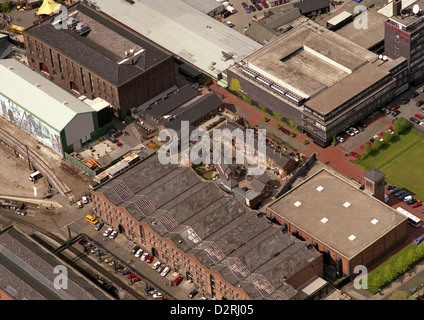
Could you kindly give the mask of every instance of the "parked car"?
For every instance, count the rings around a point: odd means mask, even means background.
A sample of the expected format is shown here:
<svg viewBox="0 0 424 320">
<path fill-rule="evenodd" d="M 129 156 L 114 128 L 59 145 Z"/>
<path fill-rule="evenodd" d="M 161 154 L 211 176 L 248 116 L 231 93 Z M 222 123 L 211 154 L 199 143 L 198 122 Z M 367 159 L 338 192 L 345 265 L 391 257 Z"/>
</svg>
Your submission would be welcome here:
<svg viewBox="0 0 424 320">
<path fill-rule="evenodd" d="M 167 266 L 162 270 L 161 275 L 162 277 L 166 276 L 170 270 L 170 267 Z"/>
<path fill-rule="evenodd" d="M 98 231 L 103 227 L 104 223 L 103 221 L 99 221 L 94 227 L 96 231 Z"/>
<path fill-rule="evenodd" d="M 413 92 L 410 96 L 411 99 L 416 97 L 420 94 L 417 92 Z"/>
<path fill-rule="evenodd" d="M 389 185 L 385 188 L 390 191 L 391 190 L 395 188 L 395 186 Z"/>
<path fill-rule="evenodd" d="M 420 206 L 421 206 L 421 202 L 417 202 L 419 201 L 416 202 L 411 205 L 412 208 L 416 208 Z"/>
<path fill-rule="evenodd" d="M 248 7 L 248 4 L 244 2 L 241 3 L 241 4 L 244 8 Z"/>
<path fill-rule="evenodd" d="M 399 110 L 395 110 L 390 114 L 394 117 L 395 117 L 400 114 L 400 111 Z"/>
<path fill-rule="evenodd" d="M 394 105 L 389 109 L 392 111 L 394 111 L 398 109 L 399 107 L 400 109 L 400 105 Z"/>
<path fill-rule="evenodd" d="M 152 268 L 155 270 L 162 264 L 160 263 L 162 262 L 158 261 L 157 262 L 153 264 Z"/>
<path fill-rule="evenodd" d="M 353 136 L 354 134 L 354 132 L 353 132 L 348 129 L 345 131 L 348 135 Z"/>
<path fill-rule="evenodd" d="M 395 193 L 396 198 L 397 197 L 403 193 L 405 192 L 402 190 L 401 190 Z"/>
<path fill-rule="evenodd" d="M 132 254 L 134 254 L 141 248 L 138 246 L 134 246 L 131 251 Z"/>
<path fill-rule="evenodd" d="M 395 189 L 391 189 L 390 192 L 391 193 L 393 194 L 402 190 L 399 188 L 393 188 Z"/>
<path fill-rule="evenodd" d="M 359 154 L 355 152 L 351 152 L 350 155 L 355 158 L 358 158 L 359 156 Z"/>
<path fill-rule="evenodd" d="M 173 280 L 172 284 L 176 286 L 180 284 L 182 282 L 183 278 L 182 276 L 178 276 Z"/>
<path fill-rule="evenodd" d="M 385 194 L 384 197 L 384 201 L 386 204 L 389 200 L 389 198 L 387 194 Z"/>
<path fill-rule="evenodd" d="M 354 134 L 358 134 L 359 132 L 359 130 L 354 127 L 350 127 L 349 130 L 353 132 Z"/>
<path fill-rule="evenodd" d="M 398 196 L 399 201 L 400 200 L 403 200 L 405 197 L 410 195 L 410 194 L 406 192 Z"/>
<path fill-rule="evenodd" d="M 162 293 L 160 292 L 156 292 L 158 293 L 153 294 L 153 298 L 156 299 L 161 298 L 162 297 Z"/>
<path fill-rule="evenodd" d="M 149 255 L 149 254 L 150 253 L 146 252 L 142 254 L 141 259 L 143 261 L 145 261 Z"/>
<path fill-rule="evenodd" d="M 262 10 L 262 7 L 257 3 L 255 3 L 254 7 L 255 5 L 255 7 L 258 11 Z"/>
<path fill-rule="evenodd" d="M 191 298 L 193 298 L 197 295 L 198 291 L 197 290 L 193 290 L 189 293 L 188 297 Z"/>
<path fill-rule="evenodd" d="M 280 132 L 281 130 L 284 134 L 289 135 L 290 133 L 290 131 L 282 127 L 281 129 L 280 127 Z"/>
<path fill-rule="evenodd" d="M 417 202 L 417 199 L 416 201 L 413 197 L 412 199 L 406 201 L 407 204 L 410 205 L 411 205 Z"/>
<path fill-rule="evenodd" d="M 83 196 L 82 199 L 83 204 L 88 204 L 89 202 L 89 200 L 87 196 Z"/>
<path fill-rule="evenodd" d="M 114 228 L 109 227 L 108 229 L 104 231 L 103 236 L 103 237 L 107 237 L 112 233 L 113 229 Z"/>
<path fill-rule="evenodd" d="M 116 230 L 114 230 L 110 233 L 109 238 L 113 239 L 116 238 L 117 234 L 118 234 Z"/>
<path fill-rule="evenodd" d="M 415 246 L 416 245 L 420 245 L 419 244 L 424 241 L 424 235 L 420 236 L 414 241 Z"/>
<path fill-rule="evenodd" d="M 420 122 L 417 118 L 411 117 L 410 116 L 409 120 L 414 123 L 417 124 L 421 123 Z"/>
<path fill-rule="evenodd" d="M 135 257 L 139 258 L 141 256 L 143 252 L 143 250 L 142 249 L 138 249 L 136 253 L 135 252 Z"/>
<path fill-rule="evenodd" d="M 266 0 L 262 0 L 262 4 L 264 8 L 268 8 L 269 7 L 267 3 L 266 4 Z"/>
<path fill-rule="evenodd" d="M 108 139 L 113 143 L 116 143 L 118 141 L 115 137 L 111 136 L 110 135 Z"/>
<path fill-rule="evenodd" d="M 337 136 L 336 139 L 338 141 L 341 143 L 343 143 L 345 141 L 343 137 L 339 136 Z"/>
<path fill-rule="evenodd" d="M 402 100 L 401 98 L 400 104 L 404 105 L 410 102 L 410 99 L 408 98 L 403 98 Z"/>
<path fill-rule="evenodd" d="M 423 119 L 424 118 L 423 115 L 419 114 L 415 114 L 414 116 L 419 119 Z"/>
<path fill-rule="evenodd" d="M 424 127 L 424 122 L 420 122 L 419 125 L 423 127 Z"/>
<path fill-rule="evenodd" d="M 147 264 L 148 263 L 151 263 L 153 259 L 153 255 L 149 255 L 146 259 Z"/>
<path fill-rule="evenodd" d="M 419 100 L 418 102 L 417 100 L 416 106 L 420 107 L 421 106 L 424 104 L 424 100 Z"/>
<path fill-rule="evenodd" d="M 249 5 L 249 7 L 252 12 L 256 12 L 256 7 L 255 9 L 254 5 Z"/>
</svg>

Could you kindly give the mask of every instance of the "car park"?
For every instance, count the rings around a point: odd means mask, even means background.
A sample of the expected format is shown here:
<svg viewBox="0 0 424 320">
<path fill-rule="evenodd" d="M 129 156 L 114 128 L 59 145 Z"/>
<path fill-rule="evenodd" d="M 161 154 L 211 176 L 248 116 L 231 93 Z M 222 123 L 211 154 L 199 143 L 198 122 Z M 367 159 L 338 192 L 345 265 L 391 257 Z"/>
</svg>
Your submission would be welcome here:
<svg viewBox="0 0 424 320">
<path fill-rule="evenodd" d="M 103 227 L 104 223 L 103 221 L 99 221 L 94 227 L 96 231 L 98 231 Z"/>
<path fill-rule="evenodd" d="M 103 237 L 107 237 L 112 233 L 113 229 L 113 228 L 110 227 L 104 231 L 103 236 Z"/>
<path fill-rule="evenodd" d="M 150 253 L 146 252 L 142 254 L 141 259 L 143 261 L 145 261 L 149 255 L 149 254 Z"/>
<path fill-rule="evenodd" d="M 183 278 L 182 276 L 178 276 L 173 280 L 172 284 L 176 286 L 177 286 L 182 282 Z"/>
<path fill-rule="evenodd" d="M 135 252 L 135 257 L 139 258 L 141 256 L 143 252 L 143 250 L 142 249 L 138 249 L 136 253 Z"/>
<path fill-rule="evenodd" d="M 191 298 L 193 298 L 197 295 L 198 291 L 197 290 L 193 290 L 189 293 L 188 297 Z"/>
<path fill-rule="evenodd" d="M 167 266 L 162 270 L 161 275 L 162 277 L 166 276 L 170 270 L 170 267 Z"/>
<path fill-rule="evenodd" d="M 110 233 L 109 238 L 113 239 L 116 238 L 117 234 L 117 232 L 118 231 L 114 230 Z"/>
<path fill-rule="evenodd" d="M 420 245 L 419 244 L 424 241 L 424 235 L 420 236 L 414 241 L 415 246 L 416 245 Z"/>
<path fill-rule="evenodd" d="M 152 268 L 155 270 L 158 268 L 160 268 L 158 267 L 162 264 L 160 263 L 162 262 L 158 261 L 157 262 L 153 264 Z"/>
</svg>

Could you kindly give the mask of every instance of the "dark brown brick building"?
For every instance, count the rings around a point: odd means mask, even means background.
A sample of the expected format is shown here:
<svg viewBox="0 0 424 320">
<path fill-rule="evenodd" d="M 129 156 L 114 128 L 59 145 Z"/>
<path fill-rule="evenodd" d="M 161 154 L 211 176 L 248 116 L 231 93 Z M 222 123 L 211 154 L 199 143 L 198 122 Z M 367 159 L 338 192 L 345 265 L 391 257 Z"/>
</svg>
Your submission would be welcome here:
<svg viewBox="0 0 424 320">
<path fill-rule="evenodd" d="M 63 18 L 59 15 L 53 16 L 25 30 L 24 34 L 29 66 L 49 76 L 51 80 L 78 95 L 84 95 L 91 99 L 99 97 L 107 101 L 112 105 L 115 115 L 122 118 L 130 108 L 136 107 L 154 97 L 175 84 L 175 74 L 173 56 L 168 52 L 160 48 L 145 38 L 85 4 L 79 2 L 68 7 L 68 18 Z"/>
<path fill-rule="evenodd" d="M 305 242 L 295 238 L 280 226 L 272 223 L 258 212 L 249 210 L 238 199 L 223 192 L 214 182 L 203 180 L 191 168 L 174 165 L 162 165 L 155 154 L 91 192 L 95 215 L 133 242 L 152 254 L 165 264 L 188 280 L 192 280 L 198 290 L 212 298 L 241 300 L 246 299 L 260 300 L 265 299 L 298 299 L 298 288 L 316 275 L 322 277 L 323 270 L 322 255 Z"/>
</svg>

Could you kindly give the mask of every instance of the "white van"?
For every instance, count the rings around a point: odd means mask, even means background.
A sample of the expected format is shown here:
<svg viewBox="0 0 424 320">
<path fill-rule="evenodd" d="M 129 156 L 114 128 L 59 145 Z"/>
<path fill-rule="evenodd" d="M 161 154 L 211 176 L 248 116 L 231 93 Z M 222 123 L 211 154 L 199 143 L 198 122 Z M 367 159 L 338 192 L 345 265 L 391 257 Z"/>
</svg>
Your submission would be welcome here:
<svg viewBox="0 0 424 320">
<path fill-rule="evenodd" d="M 233 14 L 237 12 L 232 6 L 228 6 L 227 5 L 226 10 Z"/>
</svg>

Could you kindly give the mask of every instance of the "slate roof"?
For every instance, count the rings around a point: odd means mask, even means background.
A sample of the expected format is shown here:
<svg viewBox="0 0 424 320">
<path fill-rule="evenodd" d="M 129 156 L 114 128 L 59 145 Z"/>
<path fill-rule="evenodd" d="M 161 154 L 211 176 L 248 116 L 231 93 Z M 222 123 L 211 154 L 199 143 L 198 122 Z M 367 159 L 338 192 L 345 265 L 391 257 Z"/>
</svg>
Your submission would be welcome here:
<svg viewBox="0 0 424 320">
<path fill-rule="evenodd" d="M 289 285 L 280 281 L 284 277 L 289 277 L 320 256 L 319 252 L 307 248 L 305 243 L 284 232 L 280 226 L 269 223 L 266 218 L 244 206 L 235 196 L 231 196 L 222 191 L 214 182 L 201 179 L 192 168 L 160 164 L 156 156 L 151 156 L 121 175 L 108 182 L 95 191 L 101 193 L 116 206 L 125 208 L 134 219 L 148 224 L 158 234 L 162 237 L 171 239 L 178 248 L 188 254 L 193 254 L 205 267 L 218 272 L 230 283 L 245 290 L 253 299 L 290 298 L 296 294 L 295 289 Z"/>
<path fill-rule="evenodd" d="M 92 30 L 86 35 L 82 36 L 78 35 L 69 29 L 57 29 L 52 24 L 56 16 L 48 18 L 41 23 L 30 27 L 23 32 L 28 35 L 39 39 L 63 54 L 78 62 L 83 66 L 115 86 L 119 86 L 145 72 L 146 70 L 171 56 L 171 54 L 159 48 L 143 37 L 116 23 L 106 16 L 89 7 L 83 3 L 79 2 L 67 8 L 69 13 L 79 11 L 75 17 L 78 21 L 82 20 L 92 22 L 89 26 Z M 133 65 L 121 65 L 117 64 L 124 58 L 118 52 L 119 49 L 123 53 L 133 48 L 145 48 L 145 57 L 139 59 L 137 63 Z"/>
</svg>

